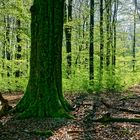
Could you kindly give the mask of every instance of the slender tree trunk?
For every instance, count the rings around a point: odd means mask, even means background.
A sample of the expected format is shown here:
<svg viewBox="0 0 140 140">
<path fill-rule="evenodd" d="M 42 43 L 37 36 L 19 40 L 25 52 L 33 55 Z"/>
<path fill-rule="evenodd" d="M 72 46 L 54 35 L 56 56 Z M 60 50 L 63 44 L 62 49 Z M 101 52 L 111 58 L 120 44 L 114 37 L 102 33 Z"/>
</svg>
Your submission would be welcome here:
<svg viewBox="0 0 140 140">
<path fill-rule="evenodd" d="M 89 79 L 92 80 L 94 79 L 94 0 L 90 0 L 90 39 L 89 54 L 89 76 L 90 74 Z"/>
<path fill-rule="evenodd" d="M 103 68 L 104 54 L 104 37 L 103 24 L 103 0 L 100 0 L 100 79 L 99 79 L 101 83 L 102 79 L 103 73 Z"/>
<path fill-rule="evenodd" d="M 3 65 L 3 68 L 4 72 L 2 73 L 5 73 L 1 76 L 5 77 L 5 76 L 9 77 L 11 72 L 10 66 L 5 63 L 4 63 L 6 61 L 9 60 L 11 60 L 10 43 L 10 17 L 11 16 L 7 15 L 5 16 L 4 16 L 5 30 L 4 44 L 4 48 L 2 54 L 3 52 L 3 58 L 5 61 L 4 60 Z"/>
<path fill-rule="evenodd" d="M 137 10 L 136 12 L 137 8 L 136 10 L 137 4 L 137 0 L 134 0 L 135 9 L 134 12 L 134 21 L 133 34 L 133 51 L 132 49 L 133 55 L 133 71 L 135 71 L 135 62 L 136 60 L 135 61 L 136 55 L 136 42 L 135 44 L 136 40 L 136 16 Z"/>
<path fill-rule="evenodd" d="M 16 39 L 17 39 L 16 53 L 16 59 L 19 60 L 21 59 L 21 49 L 22 51 L 21 44 L 21 39 L 20 34 L 21 22 L 18 18 L 16 21 L 17 31 Z M 20 70 L 16 70 L 14 73 L 15 73 L 15 77 L 20 77 Z"/>
<path fill-rule="evenodd" d="M 20 34 L 20 30 L 21 26 L 20 28 L 21 24 L 21 22 L 18 18 L 16 22 L 17 28 L 17 37 L 16 35 L 17 41 L 17 50 L 16 57 L 17 61 L 19 59 L 21 59 L 21 43 L 20 45 L 21 41 Z"/>
<path fill-rule="evenodd" d="M 116 35 L 116 30 L 117 16 L 117 11 L 116 7 L 117 8 L 115 3 L 115 8 L 116 6 L 115 10 L 114 15 L 115 13 L 115 17 L 114 22 L 115 20 L 113 27 L 114 33 L 113 37 L 114 37 L 113 49 L 112 56 L 112 62 L 113 68 L 115 71 L 116 59 L 116 38 L 117 40 Z"/>
<path fill-rule="evenodd" d="M 31 45 L 30 68 L 30 76 L 24 97 L 21 100 L 16 107 L 16 111 L 21 113 L 20 116 L 21 118 L 34 117 L 42 118 L 43 117 L 70 117 L 68 113 L 70 107 L 68 103 L 64 98 L 62 91 L 62 71 L 61 67 L 62 61 L 62 44 L 63 28 L 64 0 L 34 0 L 33 6 L 31 8 Z"/>
<path fill-rule="evenodd" d="M 67 72 L 68 78 L 71 73 L 71 60 L 72 62 L 71 58 L 72 60 L 71 53 L 71 37 L 72 27 L 68 25 L 66 25 L 65 30 L 66 41 L 66 45 L 67 59 Z M 65 6 L 65 21 L 66 23 L 71 21 L 72 19 L 72 0 L 68 0 L 68 6 Z M 66 0 L 65 3 L 66 5 Z"/>
<path fill-rule="evenodd" d="M 117 17 L 118 4 L 118 0 L 115 0 L 114 4 L 114 8 L 113 19 L 112 25 L 113 31 L 113 39 L 114 41 L 112 47 L 112 70 L 113 74 L 115 74 L 115 70 L 116 60 L 116 42 L 117 44 L 116 39 L 116 31 Z"/>
<path fill-rule="evenodd" d="M 111 19 L 112 13 L 111 15 L 112 9 L 112 0 L 105 0 L 106 10 L 106 40 L 107 38 L 106 45 L 106 51 L 107 49 L 106 54 L 106 66 L 108 71 L 108 66 L 110 65 L 111 51 L 111 46 L 112 42 L 111 37 L 112 39 L 111 34 L 112 30 L 111 29 Z"/>
<path fill-rule="evenodd" d="M 5 57 L 7 60 L 11 60 L 11 55 L 9 50 L 10 44 L 10 37 L 9 39 L 10 33 L 10 16 L 8 15 L 6 16 L 5 17 L 6 30 L 5 37 Z"/>
</svg>

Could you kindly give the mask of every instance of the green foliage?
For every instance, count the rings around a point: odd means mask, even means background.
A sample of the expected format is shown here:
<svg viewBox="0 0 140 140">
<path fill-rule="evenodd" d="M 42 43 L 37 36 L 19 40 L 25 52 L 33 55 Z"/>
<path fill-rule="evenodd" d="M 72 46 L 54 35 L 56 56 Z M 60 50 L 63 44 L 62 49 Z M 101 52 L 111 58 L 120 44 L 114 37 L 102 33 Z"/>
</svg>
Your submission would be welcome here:
<svg viewBox="0 0 140 140">
<path fill-rule="evenodd" d="M 72 74 L 70 78 L 64 77 L 63 80 L 63 86 L 64 90 L 73 91 L 86 91 L 88 86 L 89 81 L 88 80 L 88 71 L 86 71 L 83 69 L 84 70 L 80 69 L 80 70 L 77 68 L 75 68 L 72 72 Z"/>
<path fill-rule="evenodd" d="M 19 0 L 17 1 L 5 0 L 2 2 L 0 2 L 0 15 L 1 13 L 0 22 L 0 26 L 1 30 L 0 37 L 0 62 L 1 60 L 0 69 L 0 90 L 3 91 L 11 91 L 24 90 L 26 86 L 29 75 L 28 68 L 29 70 L 29 54 L 30 48 L 29 50 L 30 42 L 30 11 L 29 11 L 32 0 L 24 0 L 26 1 Z M 19 21 L 20 23 L 17 22 Z"/>
<path fill-rule="evenodd" d="M 102 82 L 100 80 L 100 71 L 99 66 L 100 62 L 99 58 L 100 52 L 99 47 L 100 42 L 100 38 L 99 29 L 100 31 L 99 22 L 99 17 L 98 4 L 95 5 L 95 25 L 94 30 L 95 34 L 94 39 L 94 69 L 95 73 L 94 77 L 94 81 L 89 82 L 89 18 L 89 5 L 87 1 L 80 3 L 76 1 L 73 4 L 73 16 L 72 21 L 66 23 L 65 26 L 72 26 L 72 74 L 67 76 L 66 67 L 67 63 L 65 62 L 67 57 L 65 44 L 66 40 L 64 35 L 63 44 L 63 50 L 62 54 L 63 58 L 62 70 L 63 74 L 63 91 L 83 91 L 90 92 L 95 91 L 99 92 L 104 90 L 117 91 L 123 90 L 134 84 L 140 84 L 140 51 L 139 47 L 140 41 L 139 36 L 140 38 L 140 29 L 138 25 L 136 35 L 136 56 L 135 63 L 136 67 L 134 73 L 132 70 L 133 61 L 132 52 L 132 32 L 125 29 L 120 18 L 117 24 L 117 40 L 116 63 L 115 74 L 112 74 L 111 67 L 109 67 L 109 72 L 107 69 L 104 61 L 104 66 Z M 0 91 L 11 91 L 24 90 L 26 87 L 29 75 L 30 41 L 30 8 L 32 1 L 30 0 L 18 0 L 14 1 L 10 0 L 5 0 L 0 2 L 0 15 L 1 13 L 0 21 L 0 30 L 1 28 L 0 37 Z M 10 60 L 7 60 L 6 55 L 2 54 L 7 52 L 8 51 L 11 55 Z M 20 20 L 21 22 L 20 28 L 17 28 L 16 20 Z M 20 59 L 15 58 L 17 53 L 22 54 Z M 17 50 L 17 46 L 21 46 L 21 50 L 19 53 Z M 15 76 L 17 71 L 21 72 L 20 76 Z M 107 44 L 106 31 L 104 43 Z M 20 40 L 21 41 L 17 42 L 17 35 L 19 35 Z M 104 59 L 106 56 L 106 47 L 104 50 Z M 104 21 L 104 25 L 106 25 L 106 21 Z M 8 24 L 11 26 L 9 30 Z M 125 11 L 126 14 L 129 11 Z M 130 27 L 132 27 L 130 22 Z M 3 19 L 7 19 L 6 21 Z"/>
<path fill-rule="evenodd" d="M 0 78 L 0 84 L 1 82 L 0 87 L 0 91 L 10 91 L 8 92 L 13 91 L 24 91 L 26 87 L 28 79 L 26 78 L 19 78 L 12 77 L 8 78 Z"/>
</svg>

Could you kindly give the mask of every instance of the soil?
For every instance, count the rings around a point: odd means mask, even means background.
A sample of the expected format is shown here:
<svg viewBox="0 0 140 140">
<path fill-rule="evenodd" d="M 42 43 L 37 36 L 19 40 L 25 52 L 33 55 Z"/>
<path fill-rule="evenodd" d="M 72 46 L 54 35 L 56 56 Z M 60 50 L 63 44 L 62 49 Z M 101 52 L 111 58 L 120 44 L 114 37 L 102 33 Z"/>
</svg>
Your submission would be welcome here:
<svg viewBox="0 0 140 140">
<path fill-rule="evenodd" d="M 0 117 L 0 140 L 140 140 L 140 123 L 130 122 L 112 122 L 106 123 L 94 122 L 99 118 L 101 118 L 107 114 L 114 118 L 133 118 L 140 119 L 140 84 L 128 89 L 125 93 L 89 93 L 91 94 L 85 93 L 66 93 L 66 97 L 71 103 L 76 110 L 70 113 L 76 118 L 72 120 L 60 119 L 50 119 L 52 118 L 44 119 L 32 119 L 34 118 L 28 119 L 20 120 L 15 117 L 12 113 Z M 14 107 L 24 94 L 21 92 L 16 92 L 14 93 L 3 93 L 4 98 L 8 99 L 10 105 Z M 135 111 L 135 113 L 119 110 L 120 109 L 126 109 Z"/>
</svg>

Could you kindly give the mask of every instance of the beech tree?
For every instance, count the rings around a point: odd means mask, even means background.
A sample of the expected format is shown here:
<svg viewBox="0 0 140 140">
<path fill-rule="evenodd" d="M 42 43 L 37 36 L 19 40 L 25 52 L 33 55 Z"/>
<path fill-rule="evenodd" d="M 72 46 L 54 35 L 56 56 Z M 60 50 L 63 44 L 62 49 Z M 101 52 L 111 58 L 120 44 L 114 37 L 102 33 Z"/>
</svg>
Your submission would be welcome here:
<svg viewBox="0 0 140 140">
<path fill-rule="evenodd" d="M 104 53 L 104 36 L 103 23 L 103 18 L 104 20 L 103 16 L 104 8 L 103 10 L 104 1 L 102 0 L 100 0 L 100 80 L 99 78 L 100 82 L 102 81 L 103 71 L 103 67 Z"/>
<path fill-rule="evenodd" d="M 112 30 L 113 34 L 113 41 L 112 45 L 113 43 L 112 48 L 112 70 L 113 74 L 115 74 L 115 70 L 116 60 L 116 53 L 117 39 L 117 27 L 116 29 L 117 19 L 118 6 L 118 2 L 120 1 L 116 0 L 114 2 L 113 20 L 112 23 L 113 32 Z"/>
<path fill-rule="evenodd" d="M 134 10 L 134 23 L 133 27 L 134 25 L 133 30 L 133 46 L 132 50 L 133 56 L 133 71 L 135 71 L 135 66 L 136 52 L 136 21 L 137 7 L 137 0 L 134 0 L 135 9 Z"/>
<path fill-rule="evenodd" d="M 89 64 L 89 76 L 90 74 L 89 79 L 92 80 L 94 79 L 94 0 L 90 0 L 90 39 L 89 54 L 89 61 L 90 59 Z"/>
<path fill-rule="evenodd" d="M 19 117 L 23 118 L 34 117 L 40 118 L 45 117 L 67 117 L 67 118 L 71 117 L 68 112 L 72 109 L 68 102 L 64 98 L 62 91 L 62 69 L 61 71 L 62 56 L 61 52 L 62 47 L 63 25 L 64 4 L 64 0 L 34 0 L 33 5 L 30 10 L 31 12 L 31 45 L 30 68 L 30 75 L 26 91 L 23 97 L 17 105 L 15 110 L 20 113 Z"/>
<path fill-rule="evenodd" d="M 111 20 L 112 12 L 111 14 L 112 10 L 112 0 L 105 0 L 105 4 L 106 8 L 105 7 L 106 11 L 106 33 L 107 31 L 106 36 L 106 40 L 107 38 L 106 45 L 106 63 L 107 71 L 110 64 L 111 50 L 111 45 L 112 41 L 111 43 L 112 39 L 111 41 L 112 36 L 111 38 L 112 34 L 111 31 L 112 33 L 111 29 L 112 31 L 111 26 Z"/>
<path fill-rule="evenodd" d="M 66 25 L 65 30 L 66 42 L 66 46 L 67 60 L 67 71 L 66 69 L 67 73 L 67 76 L 68 78 L 71 73 L 72 58 L 71 53 L 71 37 L 72 27 L 68 25 L 67 25 Z M 65 20 L 66 24 L 68 24 L 66 23 L 72 21 L 72 0 L 68 0 L 68 5 L 66 1 L 66 0 L 65 1 Z"/>
</svg>

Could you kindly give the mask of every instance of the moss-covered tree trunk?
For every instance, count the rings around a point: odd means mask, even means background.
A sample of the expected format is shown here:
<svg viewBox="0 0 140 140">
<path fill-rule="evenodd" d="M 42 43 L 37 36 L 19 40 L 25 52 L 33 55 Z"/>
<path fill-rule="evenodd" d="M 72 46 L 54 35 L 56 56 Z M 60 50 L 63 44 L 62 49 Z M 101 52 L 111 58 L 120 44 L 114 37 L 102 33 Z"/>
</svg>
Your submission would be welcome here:
<svg viewBox="0 0 140 140">
<path fill-rule="evenodd" d="M 34 0 L 33 6 L 31 8 L 31 45 L 30 68 L 30 76 L 26 91 L 24 96 L 18 104 L 17 103 L 16 110 L 18 112 L 20 112 L 20 117 L 24 118 L 31 117 L 36 117 L 40 118 L 45 117 L 69 117 L 68 113 L 70 106 L 63 96 L 62 91 L 62 73 L 61 68 L 62 56 L 61 52 L 62 47 L 63 25 L 63 12 L 64 0 Z"/>
</svg>

